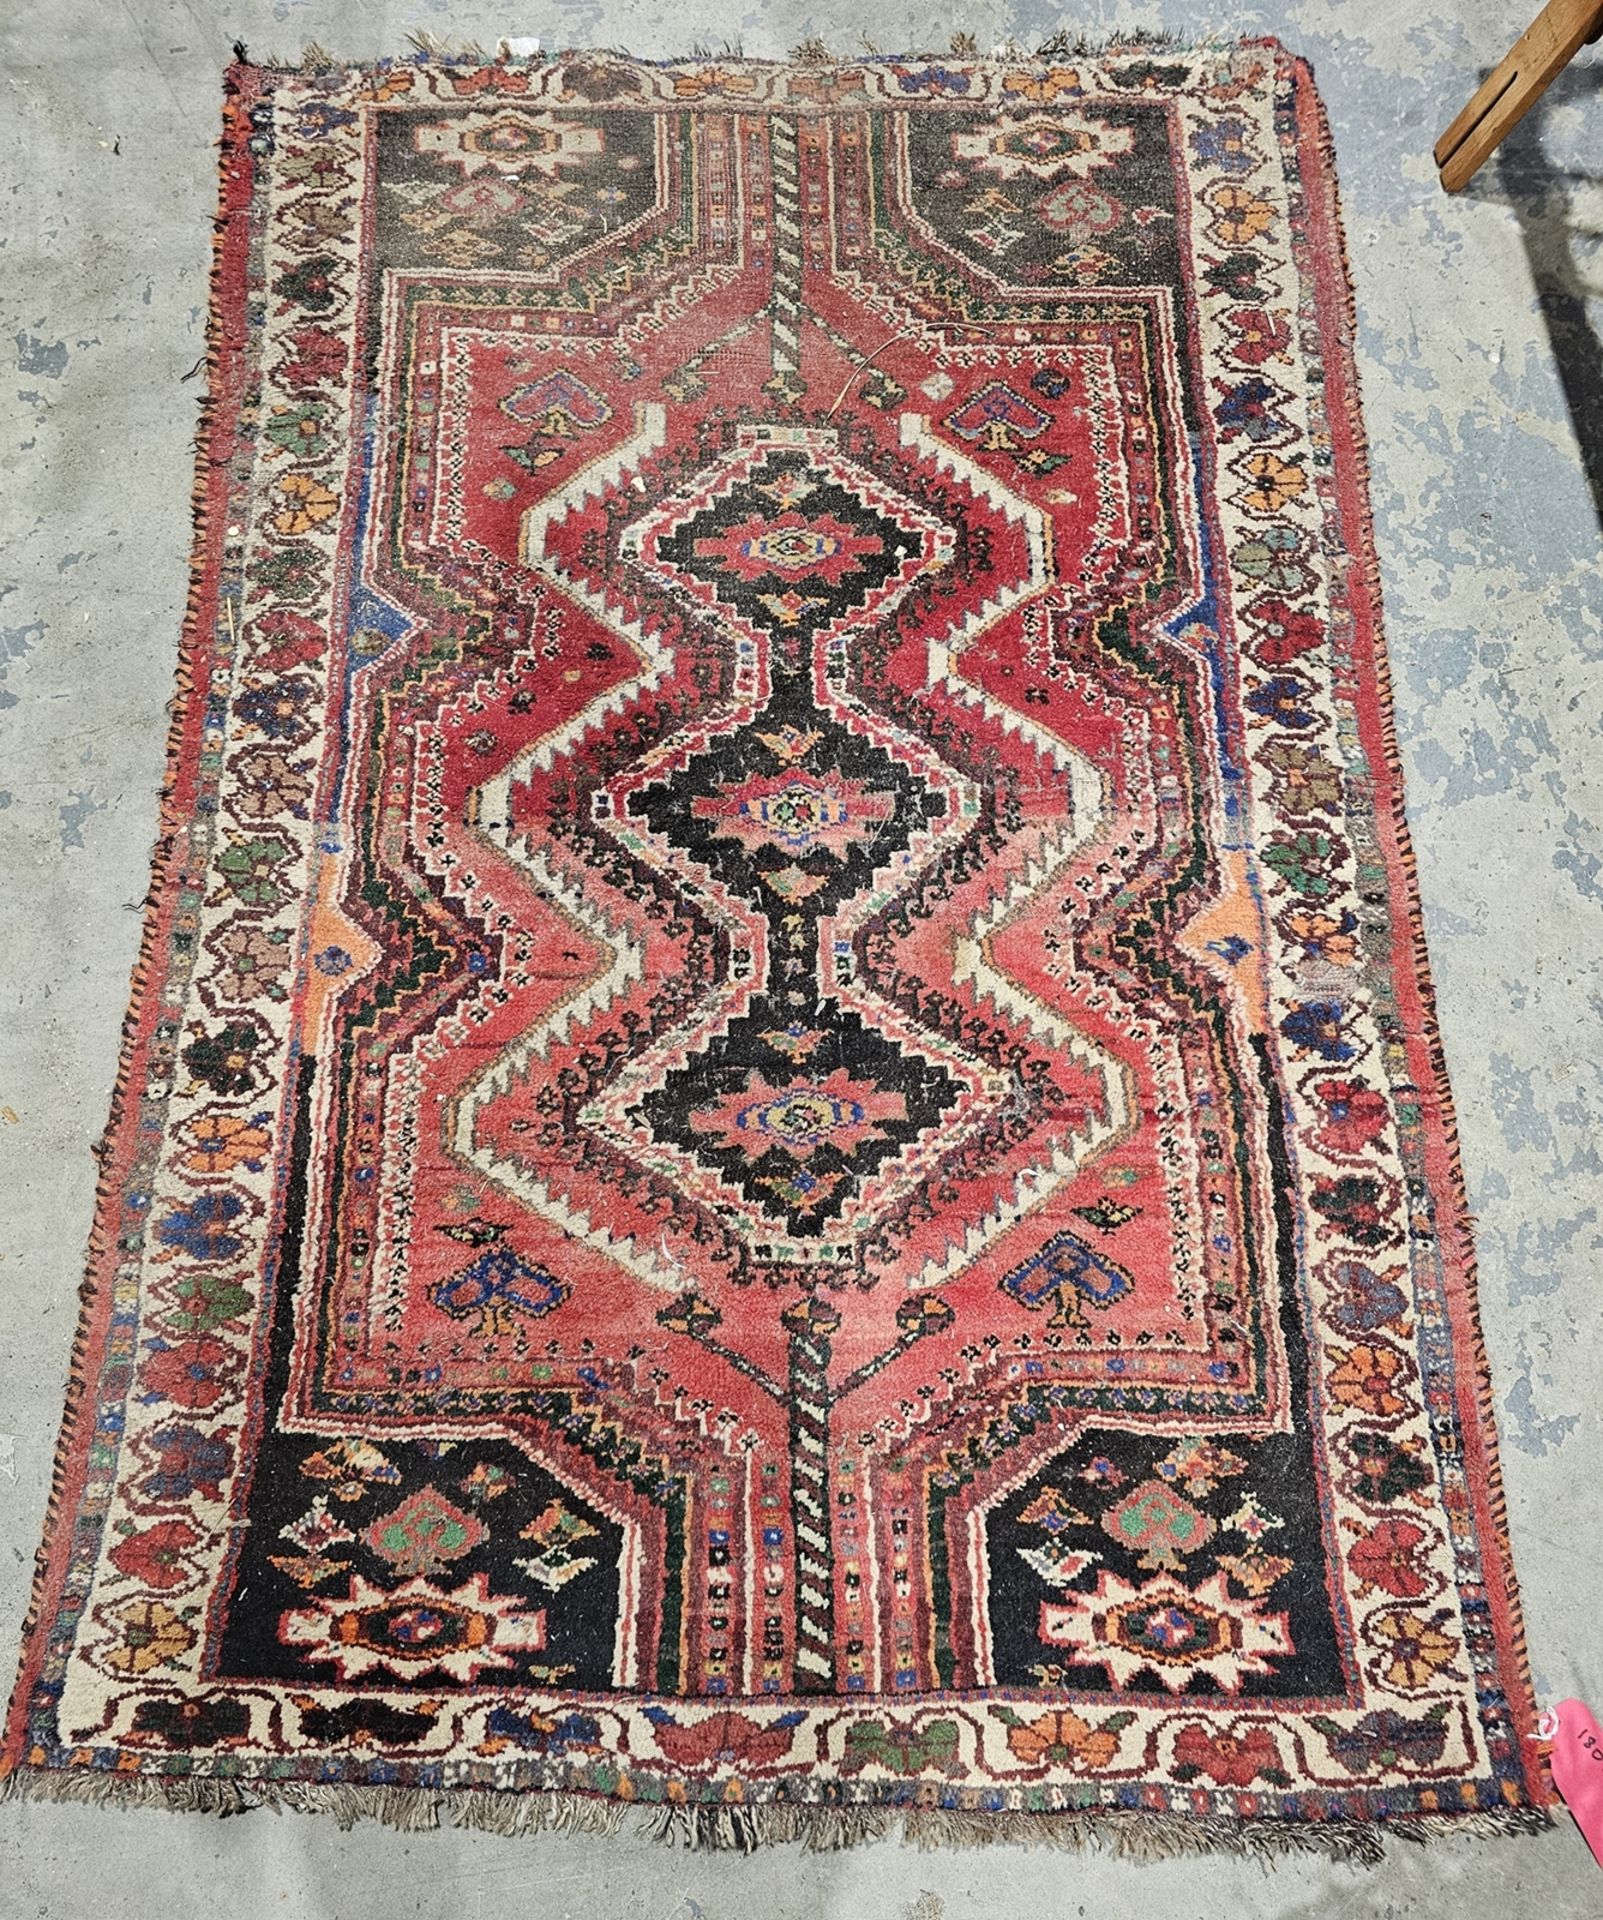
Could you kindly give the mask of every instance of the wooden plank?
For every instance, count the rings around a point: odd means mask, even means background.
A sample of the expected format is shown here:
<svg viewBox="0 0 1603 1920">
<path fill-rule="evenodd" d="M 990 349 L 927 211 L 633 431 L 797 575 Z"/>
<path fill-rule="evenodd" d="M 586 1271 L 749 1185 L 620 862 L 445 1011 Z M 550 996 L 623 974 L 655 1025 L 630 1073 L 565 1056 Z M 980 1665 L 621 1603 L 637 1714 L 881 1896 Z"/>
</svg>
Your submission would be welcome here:
<svg viewBox="0 0 1603 1920">
<path fill-rule="evenodd" d="M 1603 29 L 1603 0 L 1551 0 L 1446 130 L 1433 151 L 1443 188 L 1452 194 L 1462 189 L 1580 48 Z"/>
</svg>

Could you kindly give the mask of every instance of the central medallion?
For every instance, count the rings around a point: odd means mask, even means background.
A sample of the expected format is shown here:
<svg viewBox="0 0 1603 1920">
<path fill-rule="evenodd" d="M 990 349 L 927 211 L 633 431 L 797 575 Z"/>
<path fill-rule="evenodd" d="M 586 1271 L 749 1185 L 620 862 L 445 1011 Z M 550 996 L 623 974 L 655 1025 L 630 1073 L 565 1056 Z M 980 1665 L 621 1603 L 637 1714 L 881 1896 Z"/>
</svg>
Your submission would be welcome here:
<svg viewBox="0 0 1603 1920">
<path fill-rule="evenodd" d="M 485 786 L 475 812 L 485 834 L 575 909 L 571 862 L 605 875 L 606 918 L 585 925 L 606 958 L 590 986 L 513 1039 L 459 1105 L 455 1136 L 472 1162 L 651 1285 L 677 1289 L 707 1272 L 707 1248 L 732 1273 L 827 1266 L 871 1281 L 902 1258 L 912 1283 L 928 1288 L 969 1262 L 1049 1196 L 1122 1121 L 1121 1089 L 1096 1046 L 1076 1034 L 1056 1071 L 1025 1003 L 988 960 L 991 920 L 1013 917 L 1069 856 L 1096 804 L 1096 780 L 1054 736 L 1035 729 L 1012 745 L 1029 760 L 1027 809 L 994 788 L 995 750 L 967 763 L 967 726 L 926 712 L 908 675 L 930 690 L 936 711 L 975 704 L 955 662 L 1054 577 L 1041 512 L 911 412 L 874 448 L 825 428 L 741 423 L 694 468 L 663 474 L 666 414 L 645 402 L 629 435 L 522 520 L 519 559 L 603 624 L 639 664 L 581 722 L 595 733 L 594 775 L 567 793 L 568 825 L 541 810 L 550 749 L 542 738 Z M 935 902 L 959 929 L 949 953 L 919 956 L 930 991 L 894 986 L 896 948 L 922 949 Z M 1018 843 L 1006 892 L 974 886 L 996 859 L 998 834 Z M 934 1227 L 957 1179 L 967 1211 L 958 1240 Z M 558 1074 L 556 1055 L 586 1018 L 607 1021 Z M 864 672 L 884 654 L 900 661 L 893 687 Z M 619 1191 L 634 1196 L 631 1233 L 615 1229 Z M 963 1017 L 972 990 L 987 1011 Z"/>
<path fill-rule="evenodd" d="M 744 428 L 735 447 L 623 535 L 622 556 L 750 636 L 776 639 L 792 648 L 853 623 L 884 617 L 921 572 L 948 564 L 955 546 L 950 529 L 839 450 L 833 434 L 816 429 Z"/>
<path fill-rule="evenodd" d="M 879 887 L 895 890 L 910 860 L 957 822 L 960 776 L 850 699 L 841 636 L 884 619 L 920 573 L 947 565 L 955 540 L 944 523 L 841 452 L 832 434 L 812 429 L 746 428 L 729 451 L 621 536 L 620 557 L 709 614 L 743 651 L 749 703 L 708 741 L 665 747 L 649 777 L 630 776 L 607 796 L 607 817 L 640 826 L 695 891 L 709 885 L 733 900 L 767 966 L 737 1006 L 727 1003 L 693 1048 L 608 1114 L 696 1167 L 757 1232 L 809 1244 L 814 1257 L 830 1257 L 868 1223 L 863 1195 L 984 1082 L 984 1071 L 884 1029 L 850 1003 L 830 929 L 846 907 Z"/>
<path fill-rule="evenodd" d="M 835 914 L 953 818 L 951 774 L 938 780 L 851 725 L 851 711 L 817 666 L 786 668 L 777 645 L 758 649 L 767 698 L 745 722 L 624 797 L 618 816 L 648 825 L 656 841 L 732 894 L 760 924 L 768 971 L 746 1007 L 638 1100 L 633 1110 L 658 1143 L 671 1143 L 741 1195 L 760 1219 L 788 1235 L 814 1238 L 847 1215 L 869 1178 L 943 1119 L 963 1089 L 948 1067 L 888 1037 L 842 1002 L 823 929 Z"/>
</svg>

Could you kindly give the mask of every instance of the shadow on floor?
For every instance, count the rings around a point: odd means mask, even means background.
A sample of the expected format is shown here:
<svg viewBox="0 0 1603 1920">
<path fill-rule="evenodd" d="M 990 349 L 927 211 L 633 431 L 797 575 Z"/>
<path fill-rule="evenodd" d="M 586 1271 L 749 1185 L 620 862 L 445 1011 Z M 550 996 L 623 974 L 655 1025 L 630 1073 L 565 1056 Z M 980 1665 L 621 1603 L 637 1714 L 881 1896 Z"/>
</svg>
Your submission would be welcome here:
<svg viewBox="0 0 1603 1920">
<path fill-rule="evenodd" d="M 1547 152 L 1550 118 L 1555 109 L 1572 104 L 1591 109 L 1594 127 L 1603 90 L 1603 66 L 1592 64 L 1566 69 L 1505 141 L 1496 158 L 1469 190 L 1484 198 L 1506 201 L 1515 214 L 1599 523 L 1603 528 L 1603 344 L 1598 321 L 1603 311 L 1603 234 L 1579 203 L 1590 199 L 1603 208 L 1603 153 L 1583 172 L 1560 167 Z"/>
</svg>

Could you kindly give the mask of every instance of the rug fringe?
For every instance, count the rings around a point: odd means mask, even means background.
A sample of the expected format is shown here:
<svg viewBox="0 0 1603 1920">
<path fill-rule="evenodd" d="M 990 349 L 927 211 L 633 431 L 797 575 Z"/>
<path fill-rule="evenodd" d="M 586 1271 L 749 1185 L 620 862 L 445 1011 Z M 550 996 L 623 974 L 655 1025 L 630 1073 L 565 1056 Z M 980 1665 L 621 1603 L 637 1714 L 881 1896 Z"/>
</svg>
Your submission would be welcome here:
<svg viewBox="0 0 1603 1920">
<path fill-rule="evenodd" d="M 453 41 L 420 27 L 404 35 L 413 59 L 448 65 L 462 64 L 532 66 L 603 57 L 615 62 L 644 67 L 672 67 L 697 64 L 818 67 L 860 66 L 866 61 L 889 62 L 960 60 L 977 65 L 1075 59 L 1108 59 L 1127 54 L 1195 54 L 1252 45 L 1273 46 L 1271 39 L 1243 40 L 1238 32 L 1223 29 L 1184 33 L 1139 27 L 1111 29 L 1105 36 L 1059 28 L 1032 49 L 1011 36 L 985 47 L 973 31 L 954 30 L 946 47 L 920 50 L 883 50 L 863 31 L 857 50 L 840 52 L 817 33 L 806 37 L 780 58 L 747 55 L 738 36 L 715 47 L 708 41 L 693 41 L 688 54 L 648 61 L 617 47 L 536 49 L 502 38 L 492 53 L 478 40 Z M 299 59 L 283 59 L 272 53 L 253 61 L 242 41 L 233 43 L 236 63 L 264 71 L 321 73 L 359 64 L 341 60 L 315 41 L 307 43 Z"/>
<path fill-rule="evenodd" d="M 1215 1853 L 1262 1860 L 1308 1852 L 1350 1864 L 1373 1866 L 1383 1861 L 1388 1838 L 1413 1843 L 1460 1833 L 1481 1839 L 1536 1835 L 1555 1826 L 1545 1809 L 1530 1806 L 1452 1815 L 1413 1816 L 1380 1822 L 1291 1822 L 1114 1809 L 1040 1814 L 937 1809 L 728 1803 L 632 1809 L 624 1802 L 576 1793 L 417 1788 L 129 1774 L 20 1768 L 0 1779 L 0 1803 L 10 1800 L 147 1808 L 231 1817 L 259 1810 L 329 1815 L 346 1831 L 366 1818 L 403 1832 L 425 1832 L 452 1825 L 512 1837 L 541 1833 L 616 1834 L 635 1811 L 635 1831 L 665 1845 L 692 1851 L 749 1854 L 770 1846 L 795 1844 L 810 1852 L 833 1852 L 896 1837 L 923 1850 L 1008 1845 L 1101 1851 L 1136 1863 Z"/>
</svg>

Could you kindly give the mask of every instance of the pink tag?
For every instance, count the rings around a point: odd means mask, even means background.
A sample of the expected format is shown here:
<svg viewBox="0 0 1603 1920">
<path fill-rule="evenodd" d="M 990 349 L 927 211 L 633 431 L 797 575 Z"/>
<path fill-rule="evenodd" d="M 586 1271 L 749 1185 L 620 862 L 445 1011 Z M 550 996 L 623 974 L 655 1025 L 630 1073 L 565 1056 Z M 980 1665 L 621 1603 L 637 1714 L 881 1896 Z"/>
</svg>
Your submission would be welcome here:
<svg viewBox="0 0 1603 1920">
<path fill-rule="evenodd" d="M 1587 1706 L 1571 1698 L 1544 1712 L 1537 1726 L 1538 1737 L 1552 1743 L 1550 1763 L 1556 1785 L 1599 1864 L 1603 1866 L 1603 1731 Z"/>
</svg>

